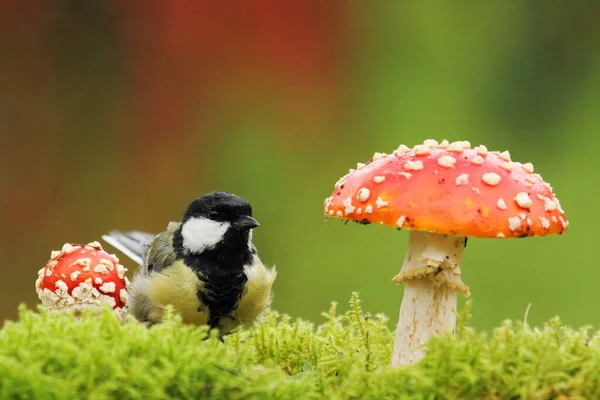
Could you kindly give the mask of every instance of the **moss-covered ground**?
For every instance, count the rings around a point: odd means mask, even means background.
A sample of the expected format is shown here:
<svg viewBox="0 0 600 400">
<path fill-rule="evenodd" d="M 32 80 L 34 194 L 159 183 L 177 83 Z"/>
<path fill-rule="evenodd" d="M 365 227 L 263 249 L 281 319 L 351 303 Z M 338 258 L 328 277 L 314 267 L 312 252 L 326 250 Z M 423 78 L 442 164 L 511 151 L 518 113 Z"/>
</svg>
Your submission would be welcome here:
<svg viewBox="0 0 600 400">
<path fill-rule="evenodd" d="M 334 303 L 320 325 L 271 312 L 256 326 L 227 336 L 224 343 L 205 329 L 182 325 L 176 316 L 170 316 L 165 323 L 149 328 L 130 320 L 122 324 L 109 309 L 102 312 L 86 312 L 80 319 L 68 314 L 49 313 L 41 308 L 35 311 L 22 308 L 18 322 L 6 322 L 0 333 L 0 399 L 180 399 L 203 398 L 248 399 L 309 399 L 313 398 L 342 399 L 600 399 L 600 337 L 586 329 L 575 330 L 561 325 L 557 318 L 538 328 L 529 327 L 526 323 L 506 321 L 489 333 L 479 333 L 468 327 L 468 309 L 461 316 L 455 337 L 448 335 L 429 341 L 426 357 L 417 364 L 396 369 L 389 368 L 393 334 L 385 317 L 362 312 L 358 295 L 353 295 L 347 312 L 339 313 Z"/>
</svg>

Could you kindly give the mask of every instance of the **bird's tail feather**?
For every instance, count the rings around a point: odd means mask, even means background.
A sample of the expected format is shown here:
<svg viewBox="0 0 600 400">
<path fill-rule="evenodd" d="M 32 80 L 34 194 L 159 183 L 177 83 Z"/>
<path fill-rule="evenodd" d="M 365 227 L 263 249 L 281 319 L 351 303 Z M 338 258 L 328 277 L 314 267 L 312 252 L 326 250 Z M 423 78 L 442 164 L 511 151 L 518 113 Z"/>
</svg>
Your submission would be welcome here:
<svg viewBox="0 0 600 400">
<path fill-rule="evenodd" d="M 154 238 L 154 235 L 145 232 L 133 231 L 129 232 L 111 231 L 111 232 L 102 236 L 103 240 L 123 253 L 141 266 L 145 261 L 145 255 L 149 245 Z"/>
</svg>

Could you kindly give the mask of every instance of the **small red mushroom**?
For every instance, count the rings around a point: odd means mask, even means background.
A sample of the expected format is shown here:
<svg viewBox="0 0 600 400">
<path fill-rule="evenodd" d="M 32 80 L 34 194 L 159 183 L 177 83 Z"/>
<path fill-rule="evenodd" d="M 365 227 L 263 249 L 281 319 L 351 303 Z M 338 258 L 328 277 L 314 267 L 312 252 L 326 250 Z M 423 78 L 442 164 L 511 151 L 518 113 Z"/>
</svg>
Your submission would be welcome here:
<svg viewBox="0 0 600 400">
<path fill-rule="evenodd" d="M 52 251 L 51 258 L 44 268 L 40 269 L 36 283 L 36 289 L 38 296 L 46 308 L 53 310 L 72 310 L 79 311 L 86 307 L 100 306 L 104 302 L 108 303 L 121 317 L 125 313 L 128 303 L 128 294 L 129 282 L 124 273 L 128 270 L 120 264 L 117 257 L 104 251 L 99 242 L 93 242 L 86 245 L 77 245 L 65 244 L 60 251 Z"/>
<path fill-rule="evenodd" d="M 471 147 L 469 142 L 455 142 L 427 140 L 411 149 L 403 145 L 391 154 L 376 153 L 367 164 L 360 164 L 337 182 L 331 196 L 325 200 L 325 215 L 366 224 L 375 223 L 399 229 L 410 229 L 408 248 L 400 273 L 392 279 L 397 284 L 406 283 L 392 359 L 393 366 L 418 361 L 423 355 L 422 345 L 431 335 L 439 335 L 445 330 L 455 331 L 456 292 L 468 297 L 471 290 L 461 281 L 461 258 L 468 236 L 486 238 L 513 238 L 565 233 L 568 224 L 563 211 L 549 184 L 538 174 L 533 173 L 533 164 L 513 162 L 508 152 L 489 151 L 483 146 Z"/>
</svg>

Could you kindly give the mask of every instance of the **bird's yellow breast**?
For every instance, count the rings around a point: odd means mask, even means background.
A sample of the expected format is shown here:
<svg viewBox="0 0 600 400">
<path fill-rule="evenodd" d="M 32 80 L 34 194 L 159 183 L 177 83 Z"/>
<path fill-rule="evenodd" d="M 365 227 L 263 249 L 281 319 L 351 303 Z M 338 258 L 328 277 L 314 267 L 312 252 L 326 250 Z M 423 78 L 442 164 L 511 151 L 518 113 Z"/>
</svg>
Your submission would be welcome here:
<svg viewBox="0 0 600 400">
<path fill-rule="evenodd" d="M 237 307 L 232 313 L 232 319 L 224 318 L 220 321 L 219 328 L 224 332 L 229 331 L 241 324 L 248 324 L 253 322 L 270 306 L 272 299 L 272 286 L 277 274 L 276 268 L 267 269 L 256 256 L 255 261 L 252 265 L 245 268 L 245 272 L 248 279 L 243 293 L 238 303 Z"/>
<path fill-rule="evenodd" d="M 203 325 L 207 323 L 208 319 L 208 311 L 205 306 L 201 308 L 200 301 L 197 294 L 202 284 L 194 272 L 181 261 L 177 261 L 167 268 L 158 273 L 151 274 L 150 279 L 150 288 L 149 299 L 153 304 L 151 315 L 149 317 L 154 322 L 160 322 L 163 317 L 165 307 L 171 305 L 176 313 L 180 315 L 184 323 Z"/>
</svg>

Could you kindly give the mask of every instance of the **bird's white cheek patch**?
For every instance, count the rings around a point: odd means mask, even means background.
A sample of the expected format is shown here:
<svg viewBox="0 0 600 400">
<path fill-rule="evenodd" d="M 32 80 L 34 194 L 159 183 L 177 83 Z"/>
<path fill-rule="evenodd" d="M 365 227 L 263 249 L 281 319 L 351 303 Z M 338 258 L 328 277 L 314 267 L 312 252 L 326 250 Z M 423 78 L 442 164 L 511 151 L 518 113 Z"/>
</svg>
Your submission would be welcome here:
<svg viewBox="0 0 600 400">
<path fill-rule="evenodd" d="M 226 222 L 218 222 L 203 218 L 191 218 L 182 225 L 183 247 L 191 253 L 201 253 L 204 251 L 211 249 L 220 242 L 230 226 L 230 224 Z"/>
</svg>

